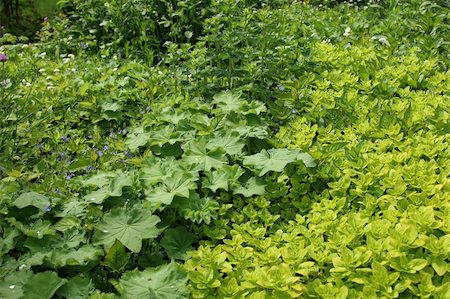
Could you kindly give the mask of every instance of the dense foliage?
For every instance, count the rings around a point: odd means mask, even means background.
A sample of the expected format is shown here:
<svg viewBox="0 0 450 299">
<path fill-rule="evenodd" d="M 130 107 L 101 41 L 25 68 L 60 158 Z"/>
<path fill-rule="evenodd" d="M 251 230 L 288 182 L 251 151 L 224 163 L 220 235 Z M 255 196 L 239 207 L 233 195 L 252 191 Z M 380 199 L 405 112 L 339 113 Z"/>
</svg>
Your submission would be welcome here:
<svg viewBox="0 0 450 299">
<path fill-rule="evenodd" d="M 40 24 L 44 21 L 46 17 L 50 17 L 56 11 L 56 0 L 42 0 L 38 1 L 30 0 L 2 0 L 0 3 L 0 44 L 13 43 L 19 36 L 21 40 L 29 41 L 27 40 L 33 41 L 37 40 L 36 32 L 40 29 Z"/>
<path fill-rule="evenodd" d="M 357 5 L 321 2 L 331 7 L 285 1 L 203 1 L 79 0 L 59 1 L 65 13 L 43 25 L 40 43 L 0 46 L 0 71 L 0 298 L 379 298 L 446 298 L 450 296 L 450 166 L 449 125 L 450 101 L 450 11 L 444 2 L 401 1 L 361 2 Z"/>
</svg>

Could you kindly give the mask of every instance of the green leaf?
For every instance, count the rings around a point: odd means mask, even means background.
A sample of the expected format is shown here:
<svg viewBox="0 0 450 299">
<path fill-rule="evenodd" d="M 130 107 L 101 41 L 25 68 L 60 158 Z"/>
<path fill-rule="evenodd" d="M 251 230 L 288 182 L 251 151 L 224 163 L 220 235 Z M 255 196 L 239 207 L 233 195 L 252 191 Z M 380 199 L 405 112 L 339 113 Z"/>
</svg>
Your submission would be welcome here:
<svg viewBox="0 0 450 299">
<path fill-rule="evenodd" d="M 85 159 L 81 158 L 83 159 L 76 159 L 73 163 L 69 165 L 68 170 L 73 172 L 79 170 L 86 168 L 87 166 L 91 165 L 92 161 L 91 159 L 83 158 Z"/>
<path fill-rule="evenodd" d="M 146 186 L 150 186 L 159 183 L 165 182 L 169 178 L 173 176 L 177 172 L 185 172 L 185 170 L 179 161 L 172 157 L 162 158 L 150 157 L 145 160 L 144 161 L 142 170 L 140 178 L 143 180 Z"/>
<path fill-rule="evenodd" d="M 84 197 L 84 200 L 90 203 L 101 204 L 106 199 L 110 197 L 117 197 L 122 195 L 122 188 L 127 187 L 133 186 L 134 180 L 134 172 L 121 173 L 123 172 L 118 172 L 114 178 L 109 179 L 109 185 L 105 186 L 98 190 L 92 192 L 88 194 Z"/>
<path fill-rule="evenodd" d="M 63 298 L 78 299 L 82 299 L 89 298 L 89 295 L 94 291 L 95 287 L 90 278 L 79 275 L 71 279 L 57 291 L 58 295 Z"/>
<path fill-rule="evenodd" d="M 226 172 L 220 169 L 219 170 L 206 173 L 207 178 L 202 181 L 202 186 L 205 188 L 209 188 L 211 191 L 216 192 L 218 188 L 219 189 L 227 190 L 229 189 L 228 184 L 228 176 Z"/>
<path fill-rule="evenodd" d="M 154 215 L 152 215 L 150 211 L 143 209 L 137 209 L 115 208 L 104 216 L 101 222 L 96 226 L 96 230 L 93 237 L 94 244 L 100 244 L 104 246 L 106 250 L 109 250 L 117 238 L 125 247 L 136 253 L 140 252 L 143 239 L 147 239 L 156 238 L 160 231 L 156 228 L 156 224 L 160 222 L 160 218 Z"/>
<path fill-rule="evenodd" d="M 106 256 L 105 257 L 104 264 L 110 268 L 117 272 L 122 272 L 125 268 L 128 263 L 131 256 L 131 254 L 127 252 L 126 252 L 125 248 L 119 240 L 116 240 L 109 250 Z"/>
<path fill-rule="evenodd" d="M 263 195 L 265 192 L 265 187 L 266 185 L 263 179 L 256 177 L 251 177 L 245 184 L 244 186 L 236 186 L 233 190 L 234 194 L 241 194 L 246 197 L 250 197 L 254 195 Z"/>
<path fill-rule="evenodd" d="M 182 141 L 181 134 L 178 132 L 174 132 L 174 127 L 172 126 L 164 126 L 163 128 L 152 133 L 150 137 L 150 144 L 153 145 L 157 145 L 161 147 L 165 144 L 173 144 L 177 142 Z"/>
<path fill-rule="evenodd" d="M 408 262 L 408 267 L 411 271 L 415 271 L 411 273 L 416 273 L 416 272 L 421 270 L 427 266 L 428 264 L 428 262 L 424 259 L 413 259 Z"/>
<path fill-rule="evenodd" d="M 212 104 L 215 104 L 222 111 L 226 113 L 233 112 L 237 112 L 239 109 L 241 105 L 242 101 L 240 98 L 242 94 L 242 92 L 236 91 L 225 91 L 215 95 L 213 98 Z"/>
<path fill-rule="evenodd" d="M 81 183 L 83 187 L 91 186 L 95 186 L 99 188 L 101 188 L 109 184 L 111 180 L 112 179 L 118 175 L 114 172 L 107 172 L 101 171 L 96 174 L 91 176 L 88 178 L 83 180 Z"/>
<path fill-rule="evenodd" d="M 446 261 L 445 262 L 444 257 L 434 257 L 431 264 L 433 268 L 439 276 L 443 276 L 446 272 L 450 270 L 450 268 Z"/>
<path fill-rule="evenodd" d="M 281 172 L 287 164 L 300 160 L 304 162 L 307 167 L 313 167 L 317 165 L 314 160 L 309 154 L 303 153 L 297 150 L 287 149 L 270 149 L 268 150 L 263 150 L 259 153 L 254 155 L 244 157 L 243 164 L 260 176 L 265 174 L 270 171 L 274 171 Z"/>
<path fill-rule="evenodd" d="M 239 178 L 244 174 L 244 170 L 237 164 L 232 166 L 228 165 L 224 165 L 224 166 L 216 170 L 211 171 L 206 173 L 206 179 L 203 180 L 203 187 L 211 189 L 211 191 L 215 192 L 219 189 L 228 190 L 233 187 L 239 185 L 240 187 Z"/>
<path fill-rule="evenodd" d="M 0 257 L 4 254 L 15 248 L 16 244 L 16 239 L 23 234 L 18 230 L 19 229 L 8 227 L 4 228 L 2 228 L 2 232 L 3 236 L 2 240 L 0 243 Z"/>
<path fill-rule="evenodd" d="M 196 190 L 197 186 L 194 180 L 194 177 L 189 173 L 176 173 L 165 181 L 163 185 L 157 187 L 152 190 L 148 195 L 146 199 L 151 203 L 152 208 L 159 208 L 162 204 L 167 205 L 171 204 L 172 201 L 175 196 L 185 197 L 188 198 L 189 196 L 190 190 Z"/>
<path fill-rule="evenodd" d="M 177 208 L 181 214 L 185 219 L 189 219 L 197 223 L 201 223 L 203 221 L 208 224 L 211 222 L 211 219 L 216 219 L 218 214 L 216 210 L 219 210 L 219 204 L 216 200 L 206 197 L 200 197 L 196 192 L 191 192 L 189 199 L 181 198 L 176 198 L 173 204 L 173 206 Z"/>
<path fill-rule="evenodd" d="M 39 194 L 35 192 L 29 192 L 21 194 L 18 198 L 17 197 L 14 201 L 14 205 L 20 209 L 24 208 L 28 206 L 33 206 L 42 210 L 43 210 L 50 205 L 50 201 L 49 200 L 46 196 Z"/>
<path fill-rule="evenodd" d="M 110 103 L 106 102 L 101 105 L 103 111 L 117 111 L 122 109 L 122 105 L 116 102 Z"/>
<path fill-rule="evenodd" d="M 109 198 L 111 195 L 111 191 L 109 188 L 109 186 L 107 186 L 97 190 L 89 193 L 90 194 L 85 195 L 83 199 L 87 202 L 90 203 L 99 204 L 103 203 L 105 199 Z"/>
<path fill-rule="evenodd" d="M 269 134 L 266 126 L 243 126 L 241 125 L 233 129 L 233 132 L 236 132 L 241 136 L 245 138 L 251 137 L 252 138 L 264 139 L 268 137 Z"/>
<path fill-rule="evenodd" d="M 186 254 L 188 250 L 192 249 L 191 245 L 193 242 L 193 237 L 191 233 L 187 231 L 184 227 L 178 227 L 176 228 L 170 228 L 165 231 L 160 243 L 165 250 L 169 258 L 173 259 L 186 260 L 188 255 Z"/>
<path fill-rule="evenodd" d="M 245 143 L 241 137 L 237 132 L 227 132 L 225 133 L 217 134 L 206 143 L 207 148 L 211 150 L 217 148 L 222 148 L 227 154 L 232 155 L 238 155 L 242 153 L 242 150 L 245 145 Z"/>
<path fill-rule="evenodd" d="M 141 272 L 136 270 L 125 273 L 121 278 L 119 282 L 120 287 L 118 290 L 125 299 L 147 298 L 168 299 L 176 299 L 189 298 L 189 294 L 185 284 L 187 280 L 187 274 L 176 263 L 172 262 L 172 263 L 155 268 L 150 268 Z"/>
<path fill-rule="evenodd" d="M 23 287 L 24 293 L 23 298 L 32 299 L 51 299 L 57 290 L 65 283 L 64 279 L 59 278 L 57 273 L 52 271 L 45 271 L 47 272 L 38 273 L 30 278 L 27 282 Z"/>
<path fill-rule="evenodd" d="M 203 170 L 208 171 L 212 168 L 220 168 L 224 164 L 228 162 L 228 160 L 223 149 L 221 148 L 216 148 L 212 150 L 207 150 L 207 144 L 206 140 L 202 138 L 202 139 L 192 141 L 187 144 L 184 149 L 185 151 L 184 156 L 183 154 L 184 161 L 190 164 L 196 165 L 198 170 Z"/>
<path fill-rule="evenodd" d="M 122 194 L 122 189 L 125 187 L 129 187 L 133 186 L 134 174 L 133 172 L 129 171 L 125 173 L 119 172 L 117 175 L 111 182 L 110 187 L 109 185 L 110 191 L 110 195 L 115 197 L 123 195 Z"/>
<path fill-rule="evenodd" d="M 138 148 L 145 145 L 149 142 L 151 134 L 144 131 L 143 127 L 139 127 L 129 134 L 125 142 L 126 145 L 131 152 L 135 152 Z"/>
<path fill-rule="evenodd" d="M 81 221 L 80 219 L 74 216 L 67 216 L 58 221 L 57 223 L 53 225 L 53 228 L 56 230 L 63 232 L 71 228 L 76 228 L 80 227 Z"/>
<path fill-rule="evenodd" d="M 250 101 L 252 102 L 243 101 L 241 109 L 243 115 L 252 114 L 258 115 L 260 114 L 267 111 L 267 107 L 264 104 L 264 103 L 257 101 Z"/>
<path fill-rule="evenodd" d="M 23 286 L 34 274 L 30 271 L 17 271 L 19 272 L 14 272 L 0 280 L 0 298 L 11 299 L 16 299 L 23 298 Z"/>
<path fill-rule="evenodd" d="M 51 263 L 56 267 L 60 268 L 66 266 L 78 266 L 87 265 L 89 262 L 98 260 L 98 257 L 104 253 L 98 248 L 96 248 L 91 245 L 85 245 L 76 250 L 60 249 L 54 250 L 52 255 L 50 259 Z"/>
</svg>

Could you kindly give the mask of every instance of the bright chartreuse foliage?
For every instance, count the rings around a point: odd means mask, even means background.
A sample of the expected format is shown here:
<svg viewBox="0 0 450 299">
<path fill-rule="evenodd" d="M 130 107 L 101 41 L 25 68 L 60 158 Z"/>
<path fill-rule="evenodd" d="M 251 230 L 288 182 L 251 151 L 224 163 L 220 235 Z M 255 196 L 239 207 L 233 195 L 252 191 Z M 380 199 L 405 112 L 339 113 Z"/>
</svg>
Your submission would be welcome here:
<svg viewBox="0 0 450 299">
<path fill-rule="evenodd" d="M 387 55 L 386 50 L 366 47 L 353 46 L 346 48 L 324 43 L 313 47 L 310 60 L 317 65 L 314 73 L 306 73 L 296 81 L 284 83 L 285 90 L 292 95 L 299 95 L 297 116 L 281 128 L 277 136 L 286 145 L 293 149 L 308 150 L 319 163 L 318 168 L 311 171 L 308 179 L 296 172 L 280 178 L 286 191 L 286 210 L 276 208 L 280 203 L 269 194 L 242 204 L 241 208 L 222 218 L 232 221 L 218 221 L 216 225 L 229 232 L 226 238 L 217 228 L 211 235 L 221 239 L 220 243 L 204 242 L 187 263 L 194 297 L 255 298 L 289 298 L 318 296 L 322 298 L 396 298 L 401 294 L 410 294 L 416 297 L 447 298 L 450 287 L 448 262 L 450 239 L 449 163 L 450 153 L 448 125 L 450 76 L 442 74 L 434 61 L 418 59 L 414 48 L 400 56 L 380 60 Z M 320 81 L 307 79 L 320 74 Z M 270 167 L 270 159 L 266 159 L 264 167 Z M 417 79 L 422 86 L 413 88 Z M 288 157 L 288 152 L 280 157 Z"/>
<path fill-rule="evenodd" d="M 0 298 L 404 298 L 446 298 L 450 296 L 450 193 L 449 142 L 450 84 L 449 61 L 450 12 L 446 1 L 367 1 L 338 5 L 338 1 L 269 1 L 237 0 L 191 1 L 92 0 L 59 2 L 66 12 L 47 22 L 41 32 L 39 44 L 14 44 L 19 39 L 4 35 L 0 42 L 13 43 L 0 49 L 8 57 L 0 66 Z"/>
</svg>

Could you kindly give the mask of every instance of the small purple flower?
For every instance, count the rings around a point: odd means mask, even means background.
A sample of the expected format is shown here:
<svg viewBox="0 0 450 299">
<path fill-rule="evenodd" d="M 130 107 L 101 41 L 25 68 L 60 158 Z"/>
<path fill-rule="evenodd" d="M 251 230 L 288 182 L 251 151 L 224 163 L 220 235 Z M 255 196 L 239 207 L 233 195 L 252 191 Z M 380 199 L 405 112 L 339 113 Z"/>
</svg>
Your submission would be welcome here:
<svg viewBox="0 0 450 299">
<path fill-rule="evenodd" d="M 66 180 L 68 180 L 72 179 L 74 175 L 73 174 L 69 174 L 67 175 L 66 176 Z"/>
<path fill-rule="evenodd" d="M 132 158 L 133 157 L 132 153 L 131 153 L 127 151 L 124 152 L 127 158 Z"/>
<path fill-rule="evenodd" d="M 104 152 L 105 151 L 109 150 L 109 146 L 107 145 L 106 144 L 103 148 Z"/>
<path fill-rule="evenodd" d="M 296 109 L 292 109 L 291 111 L 294 115 L 295 113 L 296 115 L 297 111 Z"/>
<path fill-rule="evenodd" d="M 4 63 L 8 60 L 8 56 L 5 54 L 0 54 L 0 62 Z"/>
<path fill-rule="evenodd" d="M 98 157 L 101 157 L 103 154 L 103 152 L 99 150 L 97 152 Z"/>
<path fill-rule="evenodd" d="M 39 142 L 36 146 L 37 148 L 41 150 L 43 147 L 44 146 L 40 143 Z"/>
<path fill-rule="evenodd" d="M 278 88 L 280 91 L 284 91 L 285 87 L 283 85 L 279 85 Z"/>
<path fill-rule="evenodd" d="M 92 171 L 93 170 L 93 166 L 92 165 L 88 165 L 86 169 L 88 171 Z"/>
<path fill-rule="evenodd" d="M 67 143 L 68 141 L 69 143 L 69 138 L 64 135 L 62 136 L 61 136 L 60 140 L 62 140 Z"/>
</svg>

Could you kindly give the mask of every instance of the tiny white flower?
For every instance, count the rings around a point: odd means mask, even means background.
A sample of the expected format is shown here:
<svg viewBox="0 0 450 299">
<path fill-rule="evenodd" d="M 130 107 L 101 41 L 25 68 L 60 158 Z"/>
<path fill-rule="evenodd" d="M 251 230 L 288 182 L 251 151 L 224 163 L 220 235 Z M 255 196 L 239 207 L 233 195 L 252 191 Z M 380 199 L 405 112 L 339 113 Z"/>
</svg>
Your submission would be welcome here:
<svg viewBox="0 0 450 299">
<path fill-rule="evenodd" d="M 348 26 L 345 30 L 343 35 L 347 37 L 350 36 L 351 32 L 351 28 L 349 27 Z"/>
</svg>

